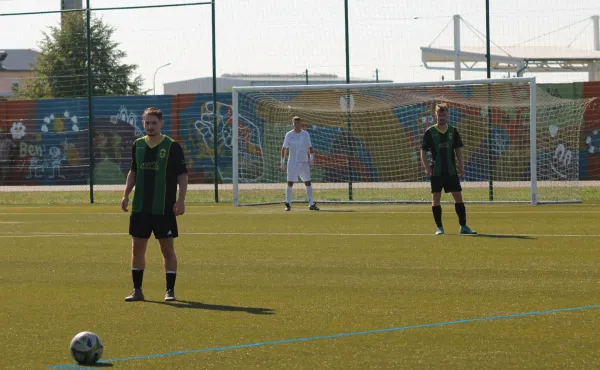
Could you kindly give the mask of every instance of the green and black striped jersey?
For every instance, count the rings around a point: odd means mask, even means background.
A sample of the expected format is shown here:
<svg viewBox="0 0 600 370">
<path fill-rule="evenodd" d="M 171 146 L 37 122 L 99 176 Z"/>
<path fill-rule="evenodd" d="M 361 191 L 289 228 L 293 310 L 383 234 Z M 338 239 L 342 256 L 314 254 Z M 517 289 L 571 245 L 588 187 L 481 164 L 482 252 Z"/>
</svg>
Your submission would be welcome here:
<svg viewBox="0 0 600 370">
<path fill-rule="evenodd" d="M 431 152 L 431 165 L 434 176 L 450 176 L 457 175 L 455 150 L 464 146 L 458 130 L 449 124 L 445 132 L 440 132 L 436 126 L 432 126 L 428 128 L 422 138 L 421 149 Z"/>
<path fill-rule="evenodd" d="M 181 145 L 168 136 L 163 135 L 163 139 L 158 145 L 151 147 L 147 141 L 147 137 L 140 138 L 135 141 L 132 150 L 132 158 L 131 171 L 135 173 L 135 188 L 132 212 L 162 215 L 167 214 L 172 214 L 177 195 L 178 176 L 187 172 L 184 155 Z"/>
</svg>

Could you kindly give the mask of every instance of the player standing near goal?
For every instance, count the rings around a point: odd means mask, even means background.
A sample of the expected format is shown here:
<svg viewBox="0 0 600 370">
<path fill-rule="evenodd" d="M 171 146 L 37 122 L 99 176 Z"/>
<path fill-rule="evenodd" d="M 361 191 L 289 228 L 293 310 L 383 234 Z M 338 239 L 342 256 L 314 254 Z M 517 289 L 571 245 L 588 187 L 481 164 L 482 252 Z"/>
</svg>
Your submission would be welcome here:
<svg viewBox="0 0 600 370">
<path fill-rule="evenodd" d="M 293 129 L 286 133 L 281 152 L 281 163 L 280 168 L 283 172 L 285 168 L 285 157 L 289 148 L 289 154 L 287 166 L 287 185 L 286 194 L 285 211 L 291 210 L 293 184 L 297 181 L 299 176 L 304 182 L 309 204 L 309 210 L 313 210 L 318 211 L 319 209 L 313 199 L 313 193 L 311 184 L 309 163 L 310 165 L 314 159 L 314 149 L 312 148 L 311 139 L 309 133 L 302 129 L 302 122 L 300 117 L 296 116 L 292 119 L 293 125 Z"/>
<path fill-rule="evenodd" d="M 451 192 L 455 203 L 455 210 L 459 218 L 460 234 L 465 235 L 478 234 L 466 225 L 466 211 L 462 196 L 462 189 L 459 177 L 464 175 L 464 167 L 462 151 L 463 144 L 457 129 L 448 124 L 449 113 L 447 104 L 443 103 L 435 106 L 437 124 L 427 129 L 423 137 L 420 152 L 422 165 L 431 181 L 431 191 L 433 196 L 432 209 L 437 228 L 436 235 L 445 234 L 442 222 L 442 209 L 440 204 L 442 188 L 446 193 Z M 426 155 L 430 150 L 432 163 L 427 164 Z M 458 159 L 458 169 L 455 163 Z"/>
<path fill-rule="evenodd" d="M 166 288 L 165 301 L 176 301 L 174 290 L 177 267 L 177 259 L 174 249 L 174 240 L 178 235 L 176 216 L 183 215 L 185 210 L 185 202 L 188 180 L 183 150 L 181 146 L 171 138 L 160 133 L 164 123 L 161 110 L 154 108 L 147 108 L 143 115 L 143 125 L 147 135 L 135 141 L 132 150 L 132 163 L 127 178 L 121 206 L 124 212 L 128 212 L 129 195 L 135 186 L 129 229 L 129 233 L 132 237 L 132 251 L 131 264 L 134 289 L 130 295 L 125 298 L 126 301 L 143 301 L 142 283 L 145 266 L 145 256 L 148 240 L 153 232 L 158 240 L 163 257 L 166 276 Z M 179 186 L 179 196 L 177 197 L 177 187 Z"/>
</svg>

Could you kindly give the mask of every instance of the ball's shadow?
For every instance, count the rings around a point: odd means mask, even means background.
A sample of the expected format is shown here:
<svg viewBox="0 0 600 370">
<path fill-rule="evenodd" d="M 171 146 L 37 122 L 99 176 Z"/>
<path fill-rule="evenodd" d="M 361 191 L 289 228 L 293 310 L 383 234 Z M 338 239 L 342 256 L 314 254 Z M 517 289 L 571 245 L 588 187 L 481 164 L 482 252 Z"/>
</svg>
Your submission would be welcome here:
<svg viewBox="0 0 600 370">
<path fill-rule="evenodd" d="M 78 368 L 100 368 L 113 367 L 113 364 L 109 362 L 97 362 L 96 364 L 86 365 L 78 365 Z"/>
</svg>

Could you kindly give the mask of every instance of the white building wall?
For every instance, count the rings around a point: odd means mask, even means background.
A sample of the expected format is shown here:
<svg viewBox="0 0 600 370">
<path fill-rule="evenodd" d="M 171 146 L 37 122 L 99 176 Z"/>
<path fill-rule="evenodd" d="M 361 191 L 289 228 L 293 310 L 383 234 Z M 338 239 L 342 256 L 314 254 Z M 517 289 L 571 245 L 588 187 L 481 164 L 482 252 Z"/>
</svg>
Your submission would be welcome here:
<svg viewBox="0 0 600 370">
<path fill-rule="evenodd" d="M 306 83 L 304 79 L 271 79 L 273 80 L 261 79 L 235 78 L 228 77 L 217 77 L 217 93 L 231 93 L 233 87 L 254 86 L 268 86 L 291 85 L 303 85 Z M 166 83 L 164 85 L 164 95 L 204 93 L 212 93 L 212 77 L 205 77 L 188 80 Z M 345 80 L 341 79 L 329 80 L 327 79 L 309 78 L 309 84 L 346 84 Z M 359 80 L 352 80 L 353 83 L 369 83 L 376 82 L 372 80 L 363 79 Z M 393 82 L 390 80 L 383 80 L 379 82 Z"/>
<path fill-rule="evenodd" d="M 207 77 L 203 78 L 199 78 L 183 81 L 172 82 L 164 84 L 164 93 L 167 95 L 201 93 L 212 93 L 213 89 L 213 82 L 212 77 Z M 217 80 L 217 92 L 222 93 L 231 92 L 233 87 L 238 86 L 250 86 L 252 81 L 243 79 L 228 78 L 220 77 Z"/>
</svg>

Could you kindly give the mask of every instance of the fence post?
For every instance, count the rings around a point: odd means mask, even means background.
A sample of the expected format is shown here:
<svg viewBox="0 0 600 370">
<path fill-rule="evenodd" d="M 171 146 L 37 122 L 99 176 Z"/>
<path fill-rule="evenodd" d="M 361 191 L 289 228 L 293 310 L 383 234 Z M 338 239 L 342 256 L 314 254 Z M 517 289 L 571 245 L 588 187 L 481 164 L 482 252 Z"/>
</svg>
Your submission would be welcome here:
<svg viewBox="0 0 600 370">
<path fill-rule="evenodd" d="M 90 0 L 86 0 L 86 13 L 87 51 L 87 81 L 88 115 L 88 143 L 89 161 L 90 203 L 94 204 L 94 162 L 93 127 L 93 107 L 92 96 L 93 92 L 92 81 L 92 57 L 91 50 L 92 46 L 91 23 L 91 13 Z"/>
</svg>

